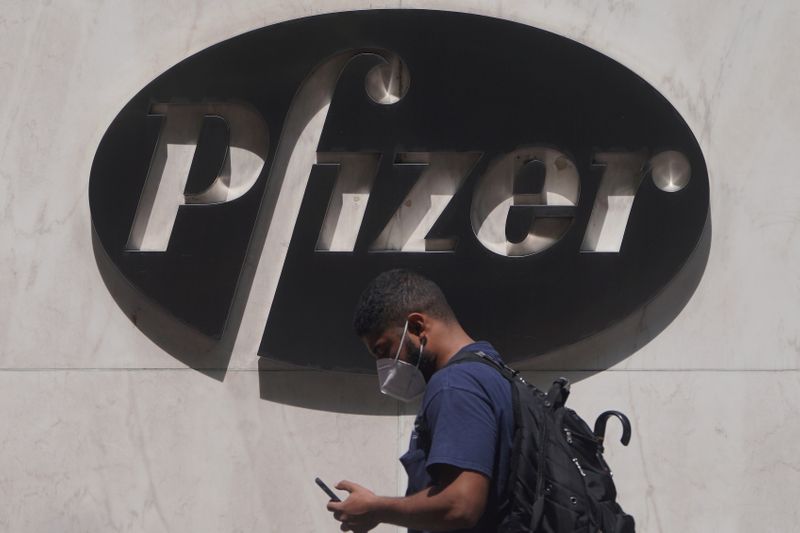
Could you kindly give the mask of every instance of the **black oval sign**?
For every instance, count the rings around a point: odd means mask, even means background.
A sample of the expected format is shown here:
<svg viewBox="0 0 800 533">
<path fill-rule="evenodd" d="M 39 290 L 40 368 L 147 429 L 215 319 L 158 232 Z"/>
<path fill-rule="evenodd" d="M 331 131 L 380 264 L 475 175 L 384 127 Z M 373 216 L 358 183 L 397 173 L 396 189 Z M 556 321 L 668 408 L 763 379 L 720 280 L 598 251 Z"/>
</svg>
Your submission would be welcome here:
<svg viewBox="0 0 800 533">
<path fill-rule="evenodd" d="M 661 290 L 679 271 L 698 243 L 709 209 L 707 168 L 696 140 L 676 110 L 651 86 L 617 62 L 574 41 L 517 23 L 467 14 L 416 10 L 378 10 L 329 14 L 286 22 L 235 37 L 182 61 L 141 90 L 113 120 L 98 149 L 90 177 L 90 202 L 98 261 L 111 292 L 143 331 L 180 358 L 192 358 L 180 349 L 187 332 L 197 332 L 211 347 L 236 334 L 251 287 L 268 287 L 270 304 L 258 354 L 299 365 L 361 371 L 373 365 L 349 326 L 354 305 L 365 284 L 382 270 L 409 266 L 439 282 L 469 332 L 494 342 L 510 361 L 540 354 L 591 335 L 629 315 Z M 275 279 L 253 284 L 253 263 L 260 260 Z M 291 238 L 285 258 L 281 231 Z"/>
</svg>

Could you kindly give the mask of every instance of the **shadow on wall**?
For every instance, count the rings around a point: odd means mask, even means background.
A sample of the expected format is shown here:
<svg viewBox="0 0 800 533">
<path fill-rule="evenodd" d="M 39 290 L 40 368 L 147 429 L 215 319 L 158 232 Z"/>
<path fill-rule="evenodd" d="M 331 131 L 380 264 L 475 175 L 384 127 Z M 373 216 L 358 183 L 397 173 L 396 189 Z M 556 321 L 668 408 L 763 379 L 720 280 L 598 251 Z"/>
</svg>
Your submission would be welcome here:
<svg viewBox="0 0 800 533">
<path fill-rule="evenodd" d="M 578 372 L 572 375 L 573 381 L 579 381 L 618 363 L 642 348 L 665 329 L 687 304 L 698 286 L 707 265 L 712 237 L 711 219 L 709 214 L 696 249 L 673 280 L 649 302 L 615 325 L 577 343 L 517 364 L 515 367 L 531 375 L 534 383 L 544 385 L 559 371 Z M 265 400 L 304 408 L 342 413 L 369 415 L 394 415 L 414 412 L 415 405 L 400 404 L 381 395 L 374 375 L 353 374 L 302 369 L 260 358 L 259 363 L 260 397 Z M 134 324 L 161 348 L 184 364 L 216 380 L 224 381 L 236 335 L 226 334 L 218 341 L 210 339 L 177 320 L 127 282 L 108 258 L 93 231 L 94 254 L 103 280 L 117 303 Z M 232 317 L 240 317 L 241 309 L 233 309 Z M 238 330 L 238 324 L 233 324 L 225 333 Z M 235 301 L 234 306 L 245 305 Z"/>
<path fill-rule="evenodd" d="M 376 376 L 341 372 L 290 368 L 286 364 L 273 361 L 262 357 L 259 361 L 259 386 L 261 399 L 286 405 L 331 412 L 364 415 L 393 416 L 416 412 L 417 403 L 403 404 L 380 393 Z M 364 357 L 370 357 L 365 350 Z"/>
<path fill-rule="evenodd" d="M 574 344 L 514 365 L 518 370 L 523 370 L 532 383 L 545 388 L 560 372 L 569 371 L 571 381 L 578 382 L 619 363 L 643 347 L 664 330 L 680 313 L 694 294 L 704 273 L 708 261 L 712 236 L 710 212 L 697 246 L 677 275 L 654 298 L 614 326 Z M 265 400 L 311 409 L 354 414 L 384 415 L 411 414 L 416 412 L 416 404 L 404 404 L 388 399 L 379 392 L 375 376 L 298 369 L 261 358 L 259 365 L 260 397 Z M 364 357 L 369 357 L 365 350 Z"/>
<path fill-rule="evenodd" d="M 223 335 L 221 340 L 212 339 L 177 319 L 171 314 L 132 285 L 120 272 L 106 253 L 93 227 L 92 232 L 92 242 L 94 255 L 101 277 L 114 300 L 134 325 L 159 347 L 184 364 L 218 381 L 224 380 L 233 349 L 234 335 Z"/>
<path fill-rule="evenodd" d="M 711 215 L 710 210 L 696 248 L 681 269 L 669 283 L 648 302 L 631 314 L 611 327 L 578 342 L 515 365 L 519 370 L 546 371 L 587 371 L 589 375 L 606 369 L 622 361 L 643 347 L 663 331 L 680 313 L 694 294 L 704 273 L 709 258 L 712 235 Z"/>
</svg>

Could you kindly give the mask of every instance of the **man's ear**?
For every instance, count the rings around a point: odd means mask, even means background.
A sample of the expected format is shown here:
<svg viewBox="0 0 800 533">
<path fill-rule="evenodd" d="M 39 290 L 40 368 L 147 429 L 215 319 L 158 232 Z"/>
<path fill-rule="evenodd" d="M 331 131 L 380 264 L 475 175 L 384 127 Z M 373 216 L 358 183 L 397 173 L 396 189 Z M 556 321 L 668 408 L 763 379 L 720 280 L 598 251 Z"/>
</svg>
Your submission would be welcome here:
<svg viewBox="0 0 800 533">
<path fill-rule="evenodd" d="M 415 312 L 408 314 L 408 332 L 420 338 L 425 333 L 426 333 L 430 326 L 428 317 L 424 313 Z"/>
</svg>

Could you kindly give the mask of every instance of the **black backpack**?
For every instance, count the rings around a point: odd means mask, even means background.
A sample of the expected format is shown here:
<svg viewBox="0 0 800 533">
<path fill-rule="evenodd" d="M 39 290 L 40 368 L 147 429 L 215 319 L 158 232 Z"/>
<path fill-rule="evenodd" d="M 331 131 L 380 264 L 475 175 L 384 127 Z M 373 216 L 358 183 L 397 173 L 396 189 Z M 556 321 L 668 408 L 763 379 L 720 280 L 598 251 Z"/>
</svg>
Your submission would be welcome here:
<svg viewBox="0 0 800 533">
<path fill-rule="evenodd" d="M 498 533 L 562 533 L 569 532 L 592 533 L 635 533 L 634 518 L 624 513 L 616 501 L 616 492 L 611 471 L 603 457 L 603 439 L 607 419 L 614 415 L 623 423 L 622 444 L 627 445 L 630 439 L 630 424 L 626 416 L 616 411 L 606 411 L 597 418 L 594 431 L 572 410 L 564 407 L 569 391 L 569 382 L 564 378 L 558 378 L 546 394 L 524 380 L 518 372 L 481 352 L 463 352 L 453 359 L 450 364 L 477 361 L 487 364 L 498 370 L 512 385 L 512 402 L 514 411 L 515 427 L 508 486 L 499 513 L 503 518 L 497 529 Z"/>
</svg>

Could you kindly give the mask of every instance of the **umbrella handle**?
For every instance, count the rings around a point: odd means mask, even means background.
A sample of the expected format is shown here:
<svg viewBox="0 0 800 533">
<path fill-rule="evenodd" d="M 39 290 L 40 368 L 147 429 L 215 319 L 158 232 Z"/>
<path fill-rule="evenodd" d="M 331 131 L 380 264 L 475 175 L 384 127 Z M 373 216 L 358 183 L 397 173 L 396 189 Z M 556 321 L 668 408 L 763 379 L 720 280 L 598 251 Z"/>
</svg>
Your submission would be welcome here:
<svg viewBox="0 0 800 533">
<path fill-rule="evenodd" d="M 620 440 L 622 444 L 626 446 L 629 444 L 631 436 L 631 425 L 628 417 L 619 411 L 609 410 L 600 414 L 595 422 L 594 431 L 595 436 L 599 439 L 601 444 L 604 439 L 607 422 L 610 417 L 613 416 L 619 419 L 623 427 L 623 433 Z"/>
</svg>

